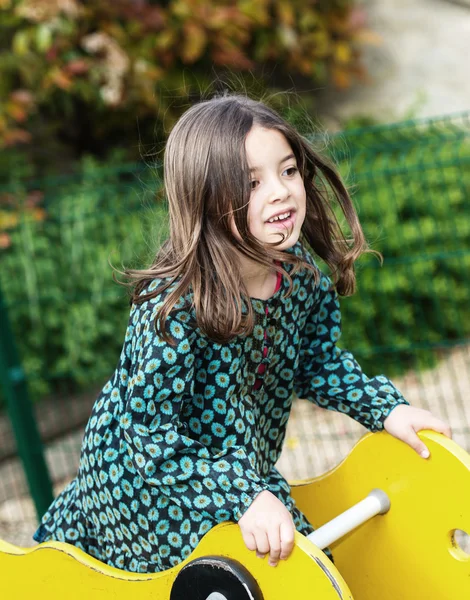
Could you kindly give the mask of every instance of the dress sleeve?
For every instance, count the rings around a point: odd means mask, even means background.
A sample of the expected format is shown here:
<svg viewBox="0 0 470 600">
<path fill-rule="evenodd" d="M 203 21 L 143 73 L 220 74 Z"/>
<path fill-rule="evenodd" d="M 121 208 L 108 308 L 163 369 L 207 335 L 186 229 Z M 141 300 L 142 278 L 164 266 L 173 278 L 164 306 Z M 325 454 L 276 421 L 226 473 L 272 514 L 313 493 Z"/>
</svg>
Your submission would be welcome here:
<svg viewBox="0 0 470 600">
<path fill-rule="evenodd" d="M 188 427 L 182 422 L 181 413 L 185 402 L 191 401 L 195 386 L 195 355 L 192 348 L 196 345 L 197 335 L 194 329 L 170 316 L 167 321 L 167 329 L 176 345 L 169 344 L 155 331 L 154 320 L 149 311 L 140 324 L 141 335 L 133 335 L 131 355 L 132 372 L 129 376 L 124 412 L 121 422 L 130 457 L 136 469 L 148 485 L 158 487 L 158 492 L 166 496 L 179 506 L 184 506 L 218 522 L 230 520 L 238 521 L 257 495 L 269 487 L 254 470 L 244 448 L 232 446 L 230 438 L 224 441 L 222 450 L 215 455 L 201 442 L 188 436 Z"/>
<path fill-rule="evenodd" d="M 383 421 L 398 404 L 408 404 L 396 387 L 383 374 L 370 379 L 365 375 L 351 353 L 336 347 L 341 335 L 341 316 L 337 293 L 332 287 L 330 279 L 322 273 L 319 283 L 313 293 L 317 296 L 302 336 L 299 366 L 296 377 L 295 390 L 297 395 L 325 408 L 345 413 L 373 432 L 383 429 Z"/>
</svg>

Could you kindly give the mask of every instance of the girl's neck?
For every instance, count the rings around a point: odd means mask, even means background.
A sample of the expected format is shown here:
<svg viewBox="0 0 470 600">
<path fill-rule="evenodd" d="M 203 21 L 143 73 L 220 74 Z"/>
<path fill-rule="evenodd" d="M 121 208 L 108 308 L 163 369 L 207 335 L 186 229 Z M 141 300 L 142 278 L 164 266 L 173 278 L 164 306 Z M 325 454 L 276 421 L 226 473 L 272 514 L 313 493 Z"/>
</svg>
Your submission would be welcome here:
<svg viewBox="0 0 470 600">
<path fill-rule="evenodd" d="M 250 297 L 265 300 L 271 297 L 275 291 L 277 279 L 277 273 L 274 267 L 270 268 L 267 268 L 251 261 L 245 257 L 241 257 L 241 276 Z"/>
</svg>

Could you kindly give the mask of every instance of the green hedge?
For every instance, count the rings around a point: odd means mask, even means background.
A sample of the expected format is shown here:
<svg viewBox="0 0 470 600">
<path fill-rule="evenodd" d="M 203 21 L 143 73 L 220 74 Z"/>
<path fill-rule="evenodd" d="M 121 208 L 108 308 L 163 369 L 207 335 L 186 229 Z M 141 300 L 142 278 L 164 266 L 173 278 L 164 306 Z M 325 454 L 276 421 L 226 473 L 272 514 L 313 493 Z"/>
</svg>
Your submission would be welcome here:
<svg viewBox="0 0 470 600">
<path fill-rule="evenodd" d="M 124 335 L 129 308 L 127 290 L 113 282 L 110 262 L 116 267 L 145 264 L 158 246 L 160 235 L 164 235 L 165 208 L 153 200 L 159 177 L 149 169 L 136 176 L 135 165 L 120 168 L 99 166 L 90 158 L 83 160 L 81 173 L 73 179 L 50 181 L 46 187 L 45 217 L 38 220 L 24 205 L 17 228 L 10 235 L 10 246 L 2 252 L 0 282 L 9 307 L 10 316 L 34 398 L 48 394 L 64 383 L 70 391 L 89 386 L 101 380 L 117 360 Z M 28 194 L 18 182 L 16 198 L 27 198 Z M 151 223 L 160 226 L 157 233 L 146 225 Z"/>
<path fill-rule="evenodd" d="M 470 148 L 468 114 L 456 118 L 405 123 L 399 126 L 377 127 L 352 132 L 333 141 L 330 149 L 342 166 L 342 171 L 352 188 L 366 236 L 373 247 L 384 255 L 383 267 L 372 256 L 364 256 L 358 263 L 358 292 L 354 297 L 343 301 L 344 332 L 343 344 L 355 352 L 367 370 L 373 373 L 382 370 L 393 375 L 417 367 L 432 366 L 439 354 L 439 350 L 468 340 L 470 328 Z"/>
<path fill-rule="evenodd" d="M 456 120 L 405 125 L 395 128 L 373 128 L 332 138 L 328 146 L 353 192 L 366 234 L 373 247 L 385 255 L 382 268 L 374 257 L 364 256 L 358 263 L 358 292 L 354 297 L 343 300 L 344 346 L 354 351 L 369 374 L 383 372 L 392 375 L 420 365 L 430 365 L 437 355 L 434 349 L 460 343 L 470 336 L 470 286 L 468 273 L 470 266 L 470 148 L 466 123 Z M 83 161 L 81 173 L 74 179 L 48 181 L 42 213 L 36 214 L 24 204 L 19 226 L 10 233 L 10 246 L 1 252 L 0 284 L 6 296 L 18 344 L 35 398 L 54 391 L 60 381 L 75 390 L 104 380 L 118 360 L 128 316 L 127 291 L 113 282 L 109 259 L 116 265 L 143 265 L 151 258 L 166 232 L 165 206 L 154 198 L 160 175 L 151 168 L 100 166 L 91 159 Z M 18 181 L 16 198 L 29 198 Z"/>
</svg>

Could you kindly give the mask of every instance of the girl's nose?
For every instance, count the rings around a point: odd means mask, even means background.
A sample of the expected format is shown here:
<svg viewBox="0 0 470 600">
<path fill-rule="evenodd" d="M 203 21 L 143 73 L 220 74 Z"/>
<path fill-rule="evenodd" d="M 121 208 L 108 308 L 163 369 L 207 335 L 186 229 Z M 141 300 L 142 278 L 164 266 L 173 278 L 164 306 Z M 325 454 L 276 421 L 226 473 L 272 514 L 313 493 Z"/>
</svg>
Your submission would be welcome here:
<svg viewBox="0 0 470 600">
<path fill-rule="evenodd" d="M 269 201 L 272 203 L 285 200 L 289 196 L 289 192 L 287 188 L 283 183 L 279 181 L 273 185 L 271 191 L 270 189 Z"/>
</svg>

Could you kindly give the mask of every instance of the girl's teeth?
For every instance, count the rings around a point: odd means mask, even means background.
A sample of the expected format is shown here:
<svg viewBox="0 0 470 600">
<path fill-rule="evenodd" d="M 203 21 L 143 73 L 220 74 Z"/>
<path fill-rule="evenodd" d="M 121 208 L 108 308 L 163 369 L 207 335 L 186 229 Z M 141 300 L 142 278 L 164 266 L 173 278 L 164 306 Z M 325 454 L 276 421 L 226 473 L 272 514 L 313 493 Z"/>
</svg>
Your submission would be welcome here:
<svg viewBox="0 0 470 600">
<path fill-rule="evenodd" d="M 279 220 L 283 220 L 289 217 L 290 216 L 290 212 L 288 212 L 283 214 L 282 214 L 272 218 L 267 221 L 271 223 L 272 223 Z"/>
</svg>

